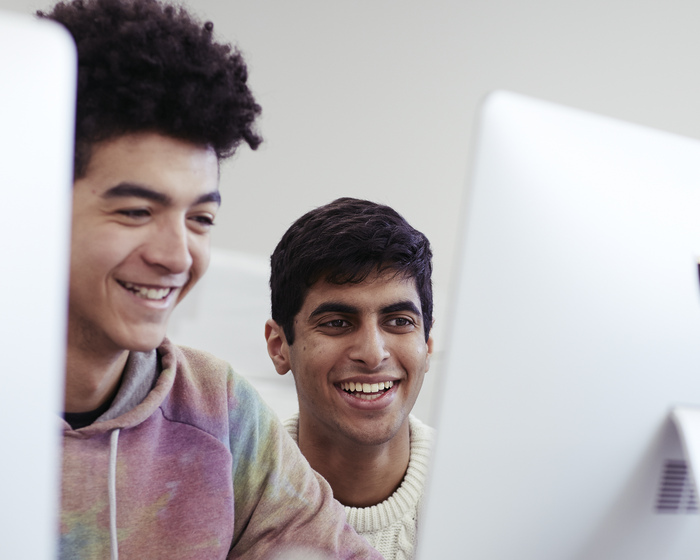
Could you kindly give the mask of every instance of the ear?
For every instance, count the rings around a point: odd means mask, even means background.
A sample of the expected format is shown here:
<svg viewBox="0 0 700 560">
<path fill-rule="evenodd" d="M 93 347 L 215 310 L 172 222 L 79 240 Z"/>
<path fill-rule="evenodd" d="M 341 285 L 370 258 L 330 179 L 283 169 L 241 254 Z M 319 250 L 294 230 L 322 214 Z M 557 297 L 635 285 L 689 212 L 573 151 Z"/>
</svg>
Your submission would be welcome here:
<svg viewBox="0 0 700 560">
<path fill-rule="evenodd" d="M 273 363 L 278 374 L 283 375 L 287 373 L 290 369 L 289 352 L 289 348 L 282 328 L 272 319 L 268 319 L 265 324 L 265 336 L 267 343 L 268 353 Z"/>
<path fill-rule="evenodd" d="M 426 373 L 430 367 L 430 360 L 433 352 L 434 344 L 432 334 L 430 334 L 426 343 L 427 347 L 426 362 Z M 436 321 L 434 319 L 430 329 L 432 333 L 432 327 Z"/>
</svg>

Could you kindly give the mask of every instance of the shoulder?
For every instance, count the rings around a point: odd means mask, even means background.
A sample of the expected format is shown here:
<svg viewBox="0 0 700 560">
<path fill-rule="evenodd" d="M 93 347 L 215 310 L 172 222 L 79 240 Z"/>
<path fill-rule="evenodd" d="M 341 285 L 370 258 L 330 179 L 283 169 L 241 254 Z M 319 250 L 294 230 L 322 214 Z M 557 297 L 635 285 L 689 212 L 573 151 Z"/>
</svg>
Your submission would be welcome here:
<svg viewBox="0 0 700 560">
<path fill-rule="evenodd" d="M 241 398 L 260 398 L 255 390 L 247 380 L 236 372 L 228 362 L 208 352 L 190 347 L 164 343 L 159 349 L 164 370 L 171 366 L 176 369 L 176 383 L 192 391 L 196 391 L 208 396 L 222 396 L 238 393 Z"/>
<path fill-rule="evenodd" d="M 259 429 L 260 424 L 268 423 L 269 412 L 256 391 L 247 380 L 235 372 L 229 363 L 207 352 L 183 346 L 179 346 L 166 341 L 158 350 L 162 363 L 163 373 L 171 373 L 175 377 L 168 399 L 162 405 L 164 415 L 170 420 L 192 425 L 204 430 L 226 443 L 228 448 L 232 429 Z"/>
<path fill-rule="evenodd" d="M 218 399 L 226 400 L 226 396 L 233 379 L 233 370 L 229 364 L 207 352 L 173 344 L 166 340 L 158 349 L 163 374 L 174 375 L 174 381 L 171 396 L 175 403 L 189 403 L 193 406 L 199 408 Z"/>
<path fill-rule="evenodd" d="M 223 360 L 205 351 L 169 343 L 166 341 L 159 349 L 164 369 L 166 366 L 166 360 L 169 352 L 173 356 L 174 362 L 177 366 L 178 375 L 191 375 L 196 373 L 196 378 L 206 380 L 213 377 L 219 377 L 226 374 L 231 368 L 229 364 Z"/>
<path fill-rule="evenodd" d="M 168 354 L 162 353 L 163 368 L 172 367 L 176 369 L 175 381 L 165 413 L 173 420 L 196 426 L 210 433 L 226 445 L 234 458 L 234 472 L 238 466 L 237 461 L 242 457 L 245 464 L 275 452 L 284 433 L 278 419 L 249 381 L 234 371 L 229 363 L 207 352 L 170 343 L 167 347 Z"/>
</svg>

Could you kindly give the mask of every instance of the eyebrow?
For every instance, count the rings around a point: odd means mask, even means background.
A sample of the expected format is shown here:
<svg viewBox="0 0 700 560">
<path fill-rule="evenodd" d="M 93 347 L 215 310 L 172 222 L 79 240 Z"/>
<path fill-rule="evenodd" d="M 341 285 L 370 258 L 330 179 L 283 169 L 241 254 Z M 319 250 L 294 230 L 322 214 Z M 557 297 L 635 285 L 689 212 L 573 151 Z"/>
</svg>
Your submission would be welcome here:
<svg viewBox="0 0 700 560">
<path fill-rule="evenodd" d="M 332 313 L 355 314 L 359 313 L 358 308 L 341 302 L 326 302 L 321 304 L 311 312 L 309 319 L 321 314 L 328 313 Z M 380 309 L 380 314 L 387 314 L 402 311 L 408 311 L 422 318 L 422 314 L 415 304 L 409 300 L 403 300 L 384 307 Z"/>
<path fill-rule="evenodd" d="M 197 198 L 194 205 L 202 204 L 204 203 L 213 202 L 220 206 L 221 202 L 221 197 L 220 192 L 217 190 L 205 194 Z"/>
<path fill-rule="evenodd" d="M 325 313 L 357 314 L 360 311 L 355 307 L 339 302 L 326 302 L 321 304 L 310 313 L 309 318 L 312 318 Z"/>
<path fill-rule="evenodd" d="M 412 313 L 422 318 L 422 313 L 412 301 L 408 300 L 404 300 L 392 304 L 385 307 L 381 309 L 381 313 L 384 314 L 392 313 L 402 311 L 407 311 Z"/>
<path fill-rule="evenodd" d="M 106 199 L 136 197 L 152 201 L 162 205 L 167 206 L 173 202 L 170 196 L 147 187 L 133 183 L 123 182 L 109 189 L 102 194 L 102 198 Z M 219 205 L 221 204 L 221 196 L 218 190 L 201 195 L 195 200 L 193 206 L 204 203 L 213 202 Z"/>
</svg>

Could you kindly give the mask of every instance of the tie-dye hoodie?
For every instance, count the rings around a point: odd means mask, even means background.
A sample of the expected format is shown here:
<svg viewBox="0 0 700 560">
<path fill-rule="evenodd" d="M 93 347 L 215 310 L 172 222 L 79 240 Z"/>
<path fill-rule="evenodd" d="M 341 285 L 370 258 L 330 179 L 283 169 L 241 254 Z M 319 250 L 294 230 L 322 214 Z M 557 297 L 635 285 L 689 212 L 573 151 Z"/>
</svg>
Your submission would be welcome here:
<svg viewBox="0 0 700 560">
<path fill-rule="evenodd" d="M 234 373 L 228 364 L 200 351 L 175 346 L 167 340 L 153 354 L 131 354 L 118 395 L 107 413 L 91 425 L 74 431 L 64 421 L 62 497 L 60 531 L 60 558 L 64 560 L 111 559 L 256 559 L 296 557 L 315 550 L 330 558 L 382 558 L 346 524 L 343 508 L 333 499 L 329 485 L 311 469 L 280 423 L 247 381 Z"/>
</svg>

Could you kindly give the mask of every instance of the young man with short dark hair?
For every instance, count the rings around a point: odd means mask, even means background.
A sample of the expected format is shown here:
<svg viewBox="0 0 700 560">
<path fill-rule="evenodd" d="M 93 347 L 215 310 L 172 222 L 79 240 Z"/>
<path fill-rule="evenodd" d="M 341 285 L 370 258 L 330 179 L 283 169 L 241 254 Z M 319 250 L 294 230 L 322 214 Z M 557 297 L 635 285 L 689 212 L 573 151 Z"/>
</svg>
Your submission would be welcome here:
<svg viewBox="0 0 700 560">
<path fill-rule="evenodd" d="M 172 345 L 164 336 L 171 311 L 205 272 L 209 261 L 209 234 L 219 207 L 219 162 L 245 140 L 254 150 L 261 140 L 252 127 L 260 110 L 246 84 L 247 69 L 239 53 L 213 39 L 212 23 L 200 24 L 183 9 L 148 0 L 79 0 L 58 4 L 49 12 L 38 15 L 62 23 L 76 40 L 79 64 L 65 400 L 60 538 L 61 559 L 124 558 L 210 559 L 283 557 L 293 551 L 314 550 L 331 557 L 379 557 L 349 527 L 327 484 L 314 474 L 280 424 L 252 388 L 225 363 L 205 353 Z"/>
<path fill-rule="evenodd" d="M 428 369 L 433 344 L 430 334 L 432 323 L 431 249 L 427 238 L 409 225 L 393 208 L 367 201 L 343 198 L 311 211 L 297 220 L 282 237 L 271 258 L 272 317 L 265 326 L 268 350 L 279 375 L 292 370 L 297 390 L 300 414 L 284 423 L 313 468 L 328 480 L 336 497 L 345 507 L 349 523 L 388 559 L 412 558 L 414 554 L 417 519 L 429 457 L 432 430 L 410 414 Z"/>
</svg>

